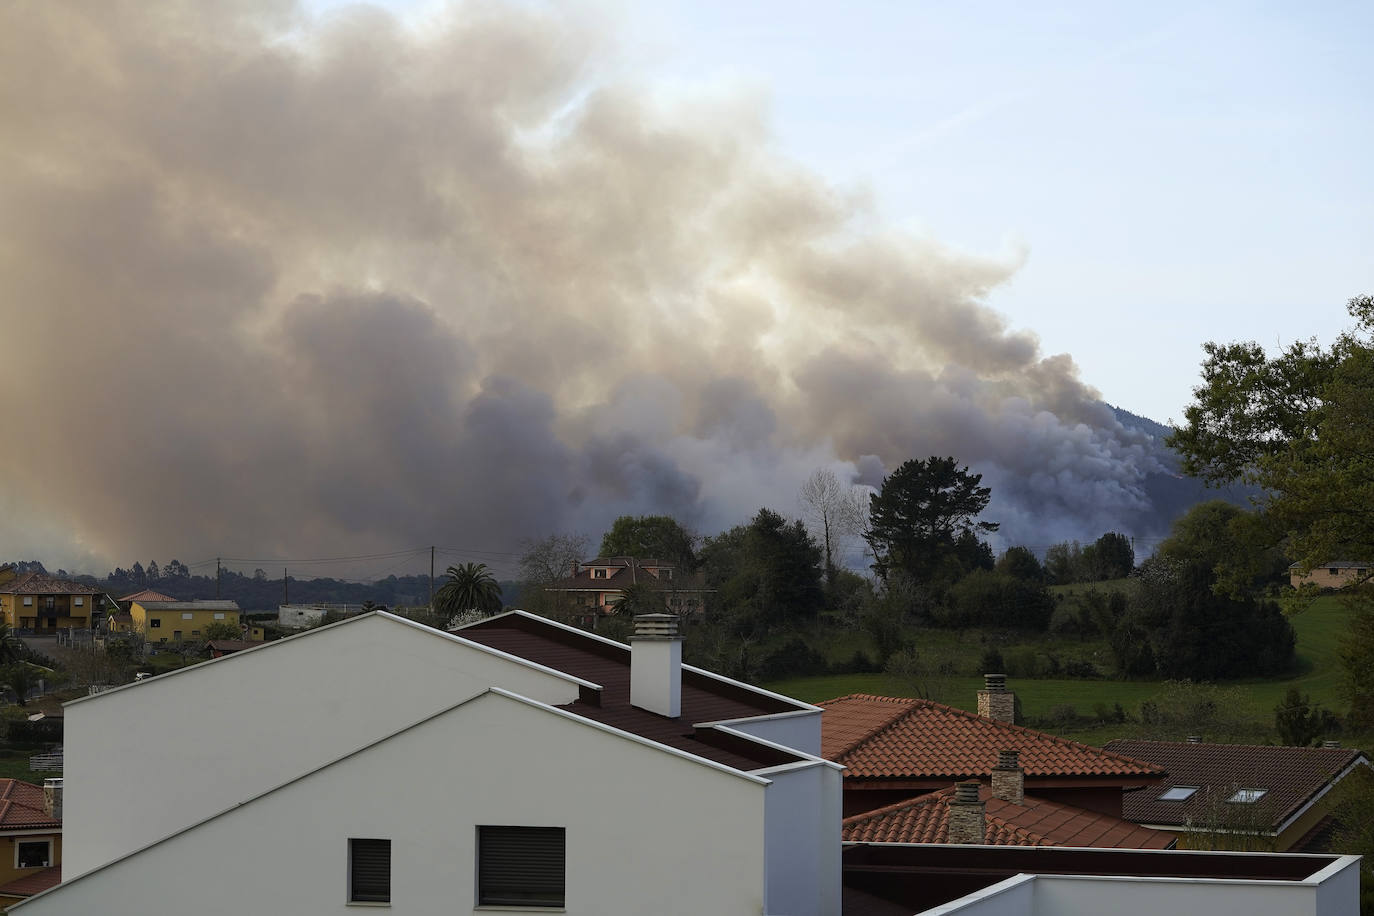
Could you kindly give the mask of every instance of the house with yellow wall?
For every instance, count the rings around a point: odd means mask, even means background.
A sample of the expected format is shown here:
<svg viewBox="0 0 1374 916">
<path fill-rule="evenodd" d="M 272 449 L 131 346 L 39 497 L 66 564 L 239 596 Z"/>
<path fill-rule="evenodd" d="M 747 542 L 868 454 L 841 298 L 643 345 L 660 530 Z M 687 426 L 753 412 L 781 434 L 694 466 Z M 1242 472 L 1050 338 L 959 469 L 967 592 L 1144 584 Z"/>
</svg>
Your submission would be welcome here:
<svg viewBox="0 0 1374 916">
<path fill-rule="evenodd" d="M 212 624 L 227 624 L 240 628 L 240 609 L 234 600 L 213 599 L 190 601 L 147 601 L 135 600 L 130 603 L 129 613 L 134 631 L 142 634 L 148 643 L 161 644 L 203 640 L 206 629 Z"/>
<path fill-rule="evenodd" d="M 1323 588 L 1341 588 L 1368 578 L 1372 564 L 1367 561 L 1351 561 L 1339 560 L 1325 563 L 1305 573 L 1299 564 L 1290 565 L 1290 583 L 1295 588 L 1310 584 Z"/>
<path fill-rule="evenodd" d="M 9 627 L 18 630 L 44 632 L 73 627 L 82 629 L 91 627 L 93 619 L 99 622 L 103 619 L 100 613 L 104 597 L 100 589 L 78 582 L 59 578 L 36 572 L 30 572 L 15 577 L 0 585 L 0 611 Z"/>
<path fill-rule="evenodd" d="M 10 778 L 0 779 L 0 907 L 8 906 L 60 883 L 62 844 L 61 778 L 50 779 L 41 787 Z"/>
</svg>

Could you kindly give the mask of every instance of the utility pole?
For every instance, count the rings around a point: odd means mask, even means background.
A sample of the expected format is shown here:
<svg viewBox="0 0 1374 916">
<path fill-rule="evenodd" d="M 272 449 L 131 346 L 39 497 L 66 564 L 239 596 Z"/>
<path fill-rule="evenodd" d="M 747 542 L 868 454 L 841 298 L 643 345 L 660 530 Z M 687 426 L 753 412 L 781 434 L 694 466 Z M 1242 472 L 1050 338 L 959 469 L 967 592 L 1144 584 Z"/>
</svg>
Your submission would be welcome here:
<svg viewBox="0 0 1374 916">
<path fill-rule="evenodd" d="M 221 582 L 221 561 L 217 556 L 216 590 L 216 599 L 220 598 Z"/>
<path fill-rule="evenodd" d="M 429 608 L 432 615 L 434 608 L 434 579 L 435 557 L 435 547 L 431 546 L 431 558 L 429 582 L 430 587 Z"/>
<path fill-rule="evenodd" d="M 284 566 L 283 573 L 283 604 L 289 605 L 289 588 L 287 572 L 287 568 Z"/>
</svg>

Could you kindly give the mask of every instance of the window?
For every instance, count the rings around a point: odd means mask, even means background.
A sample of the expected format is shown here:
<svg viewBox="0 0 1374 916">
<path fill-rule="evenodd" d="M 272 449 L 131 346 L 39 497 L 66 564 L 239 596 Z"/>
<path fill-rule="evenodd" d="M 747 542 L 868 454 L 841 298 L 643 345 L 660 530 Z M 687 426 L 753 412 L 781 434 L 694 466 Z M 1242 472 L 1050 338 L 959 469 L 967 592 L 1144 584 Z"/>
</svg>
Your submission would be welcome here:
<svg viewBox="0 0 1374 916">
<path fill-rule="evenodd" d="M 84 606 L 84 598 L 79 596 L 73 598 L 75 606 L 80 607 Z"/>
<path fill-rule="evenodd" d="M 660 572 L 661 577 L 668 580 L 671 580 L 673 576 L 672 573 L 673 573 L 672 569 L 662 569 Z"/>
<path fill-rule="evenodd" d="M 160 628 L 162 624 L 162 620 L 159 618 L 149 618 L 149 628 Z"/>
<path fill-rule="evenodd" d="M 390 879 L 391 843 L 390 839 L 367 839 L 349 838 L 349 902 L 390 902 Z"/>
<path fill-rule="evenodd" d="M 33 606 L 33 600 L 32 596 L 25 596 L 23 599 L 23 606 L 28 607 Z"/>
<path fill-rule="evenodd" d="M 201 635 L 201 631 L 199 630 L 192 630 L 192 637 Z"/>
<path fill-rule="evenodd" d="M 192 620 L 195 615 L 191 612 L 184 612 L 180 615 L 182 620 Z"/>
<path fill-rule="evenodd" d="M 1168 789 L 1159 796 L 1159 800 L 1168 801 L 1183 801 L 1195 794 L 1199 787 L 1195 786 L 1175 786 Z"/>
<path fill-rule="evenodd" d="M 48 867 L 51 863 L 51 840 L 27 841 L 20 840 L 16 845 L 16 868 L 29 868 Z"/>
<path fill-rule="evenodd" d="M 1339 575 L 1339 569 L 1336 567 L 1329 568 L 1329 573 L 1331 576 L 1335 576 Z"/>
<path fill-rule="evenodd" d="M 565 827 L 478 826 L 478 905 L 498 906 L 563 907 L 565 899 L 565 864 L 566 844 Z"/>
<path fill-rule="evenodd" d="M 1256 802 L 1266 794 L 1267 790 L 1256 788 L 1240 788 L 1231 797 L 1226 800 L 1230 803 L 1247 804 Z"/>
<path fill-rule="evenodd" d="M 225 613 L 217 612 L 213 614 L 213 619 L 217 620 L 221 620 L 225 619 Z"/>
<path fill-rule="evenodd" d="M 52 611 L 55 607 L 55 598 L 51 596 L 45 598 L 45 608 Z"/>
<path fill-rule="evenodd" d="M 595 568 L 592 571 L 592 578 L 597 579 L 605 579 L 607 576 L 607 569 Z"/>
</svg>

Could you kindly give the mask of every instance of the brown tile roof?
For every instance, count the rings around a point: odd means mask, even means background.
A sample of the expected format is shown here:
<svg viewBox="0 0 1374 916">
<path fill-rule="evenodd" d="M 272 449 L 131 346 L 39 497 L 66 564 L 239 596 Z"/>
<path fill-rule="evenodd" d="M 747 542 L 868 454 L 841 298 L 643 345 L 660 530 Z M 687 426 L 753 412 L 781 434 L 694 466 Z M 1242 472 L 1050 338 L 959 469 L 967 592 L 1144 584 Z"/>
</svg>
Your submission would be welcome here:
<svg viewBox="0 0 1374 916">
<path fill-rule="evenodd" d="M 0 886 L 0 896 L 11 897 L 28 897 L 39 893 L 57 885 L 61 882 L 61 865 L 54 865 L 30 874 L 24 875 L 12 881 Z"/>
<path fill-rule="evenodd" d="M 61 594 L 74 595 L 101 595 L 100 589 L 74 581 L 62 579 L 36 572 L 31 572 L 20 576 L 0 587 L 0 593 L 26 595 L 57 595 Z"/>
<path fill-rule="evenodd" d="M 118 598 L 119 602 L 144 601 L 173 601 L 177 600 L 172 596 L 150 589 L 143 589 L 143 590 Z"/>
<path fill-rule="evenodd" d="M 1125 795 L 1123 814 L 1133 822 L 1178 826 L 1215 820 L 1219 808 L 1240 788 L 1264 789 L 1266 793 L 1247 808 L 1273 831 L 1309 804 L 1329 783 L 1359 761 L 1369 762 L 1363 753 L 1355 749 L 1240 745 L 1132 740 L 1122 739 L 1109 742 L 1106 749 L 1149 760 L 1169 773 L 1159 786 Z M 1198 786 L 1198 791 L 1184 801 L 1161 801 L 1159 796 L 1173 786 Z"/>
<path fill-rule="evenodd" d="M 167 611 L 172 610 L 195 611 L 240 611 L 237 601 L 230 599 L 207 599 L 184 601 L 174 599 L 166 601 L 140 600 L 136 602 L 147 611 Z"/>
<path fill-rule="evenodd" d="M 619 590 L 636 583 L 646 584 L 664 590 L 687 591 L 709 591 L 701 574 L 687 572 L 677 569 L 674 563 L 652 559 L 638 559 L 626 557 L 596 558 L 581 565 L 577 573 L 554 582 L 547 586 L 545 590 Z M 647 570 L 651 568 L 672 570 L 671 578 L 662 578 Z M 591 567 L 603 567 L 607 569 L 606 578 L 593 578 Z"/>
<path fill-rule="evenodd" d="M 822 721 L 822 755 L 847 767 L 846 778 L 936 778 L 946 780 L 985 777 L 996 762 L 998 751 L 1016 749 L 1026 777 L 1124 777 L 1133 782 L 1162 776 L 1160 768 L 1133 758 L 1019 726 L 997 721 L 932 701 L 856 694 L 819 703 L 825 710 Z"/>
<path fill-rule="evenodd" d="M 811 707 L 683 667 L 680 718 L 670 719 L 632 706 L 629 701 L 630 647 L 604 640 L 519 612 L 504 614 L 457 629 L 453 634 L 602 686 L 595 703 L 581 700 L 561 707 L 578 715 L 707 759 L 746 771 L 799 759 L 747 741 L 721 741 L 713 729 L 696 730 L 695 724 L 807 709 Z"/>
<path fill-rule="evenodd" d="M 50 827 L 61 829 L 61 819 L 55 819 L 44 810 L 44 797 L 42 787 L 11 778 L 1 778 L 0 783 L 0 830 L 30 829 Z"/>
<path fill-rule="evenodd" d="M 1119 818 L 1028 795 L 1019 805 L 993 797 L 990 787 L 984 786 L 979 792 L 984 803 L 987 826 L 986 845 L 1047 846 L 1147 849 L 1164 849 L 1174 844 L 1174 836 L 1165 832 L 1142 827 Z M 848 818 L 843 821 L 843 840 L 849 842 L 948 843 L 948 803 L 955 790 L 951 787 Z"/>
</svg>

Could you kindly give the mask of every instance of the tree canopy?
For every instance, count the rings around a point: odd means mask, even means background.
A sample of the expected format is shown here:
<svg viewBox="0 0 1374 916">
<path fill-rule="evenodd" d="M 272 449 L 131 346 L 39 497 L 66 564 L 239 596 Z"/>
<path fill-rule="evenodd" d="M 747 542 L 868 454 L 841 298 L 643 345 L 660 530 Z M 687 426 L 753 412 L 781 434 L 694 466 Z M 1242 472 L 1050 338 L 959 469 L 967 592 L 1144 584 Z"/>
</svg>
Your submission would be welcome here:
<svg viewBox="0 0 1374 916">
<path fill-rule="evenodd" d="M 445 570 L 446 581 L 435 593 L 435 609 L 447 618 L 469 611 L 477 611 L 489 614 L 500 610 L 502 605 L 500 584 L 484 564 L 470 562 L 455 566 L 450 566 Z"/>
<path fill-rule="evenodd" d="M 702 549 L 702 564 L 708 585 L 718 590 L 715 600 L 718 605 L 733 609 L 743 630 L 761 632 L 787 620 L 813 620 L 824 604 L 824 594 L 821 584 L 821 550 L 800 520 L 788 521 L 776 512 L 763 507 L 747 526 L 739 526 L 707 540 Z"/>
<path fill-rule="evenodd" d="M 982 477 L 957 464 L 953 457 L 932 457 L 926 460 L 909 459 L 883 481 L 880 491 L 871 497 L 869 526 L 864 536 L 875 556 L 874 569 L 885 581 L 890 571 L 900 569 L 917 582 L 928 583 L 935 579 L 952 581 L 972 568 L 992 568 L 991 551 L 977 535 L 998 530 L 997 523 L 976 520 L 990 501 L 990 488 L 980 486 Z"/>
<path fill-rule="evenodd" d="M 642 559 L 657 559 L 672 562 L 685 569 L 695 568 L 697 538 L 672 517 L 664 515 L 620 516 L 602 538 L 598 556 L 603 557 L 627 556 Z"/>
</svg>

